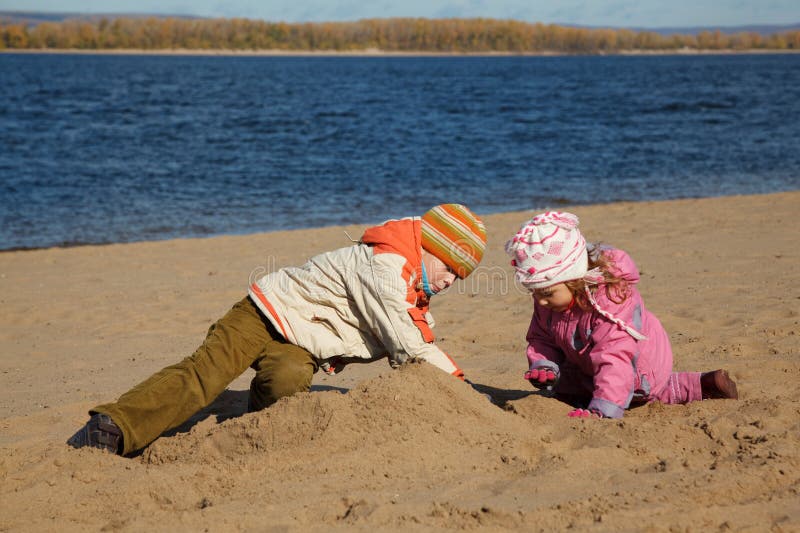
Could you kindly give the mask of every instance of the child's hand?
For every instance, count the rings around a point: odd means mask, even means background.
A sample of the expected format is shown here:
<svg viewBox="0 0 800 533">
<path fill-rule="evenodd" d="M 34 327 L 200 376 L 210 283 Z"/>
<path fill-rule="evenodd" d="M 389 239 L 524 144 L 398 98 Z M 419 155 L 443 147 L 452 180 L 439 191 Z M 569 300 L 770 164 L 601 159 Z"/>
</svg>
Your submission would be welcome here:
<svg viewBox="0 0 800 533">
<path fill-rule="evenodd" d="M 604 418 L 604 416 L 598 411 L 578 408 L 568 413 L 567 417 L 580 418 Z"/>
<path fill-rule="evenodd" d="M 556 381 L 556 375 L 554 371 L 546 368 L 540 368 L 538 369 L 531 369 L 524 374 L 524 378 L 528 380 L 532 385 L 538 388 L 541 388 L 553 385 Z"/>
</svg>

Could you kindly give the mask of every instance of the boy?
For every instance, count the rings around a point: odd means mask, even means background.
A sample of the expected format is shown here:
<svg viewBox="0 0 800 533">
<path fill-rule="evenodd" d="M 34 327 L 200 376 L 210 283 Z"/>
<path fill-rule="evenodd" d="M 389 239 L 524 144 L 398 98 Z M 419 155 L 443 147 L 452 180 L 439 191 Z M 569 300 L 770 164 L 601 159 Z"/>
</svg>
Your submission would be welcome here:
<svg viewBox="0 0 800 533">
<path fill-rule="evenodd" d="M 287 267 L 262 277 L 250 286 L 249 294 L 209 329 L 206 339 L 193 355 L 160 371 L 121 396 L 116 402 L 98 406 L 90 411 L 91 419 L 66 442 L 75 448 L 90 446 L 125 455 L 147 446 L 165 431 L 177 426 L 210 403 L 249 366 L 257 372 L 250 386 L 248 409 L 253 412 L 269 406 L 282 397 L 309 390 L 313 375 L 319 369 L 333 375 L 352 362 L 370 362 L 387 357 L 393 367 L 411 359 L 420 358 L 463 380 L 460 367 L 433 343 L 432 322 L 428 313 L 429 299 L 459 278 L 464 279 L 478 266 L 486 245 L 486 230 L 481 220 L 462 204 L 441 204 L 419 217 L 390 221 L 366 230 L 358 244 L 318 255 L 300 267 Z"/>
</svg>

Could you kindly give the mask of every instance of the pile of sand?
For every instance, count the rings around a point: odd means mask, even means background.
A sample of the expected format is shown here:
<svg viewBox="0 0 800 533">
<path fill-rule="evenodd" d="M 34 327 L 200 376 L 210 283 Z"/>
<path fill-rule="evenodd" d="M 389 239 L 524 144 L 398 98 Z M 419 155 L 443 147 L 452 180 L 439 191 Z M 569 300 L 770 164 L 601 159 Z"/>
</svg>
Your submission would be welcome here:
<svg viewBox="0 0 800 533">
<path fill-rule="evenodd" d="M 259 463 L 324 465 L 330 460 L 332 468 L 356 474 L 362 469 L 358 465 L 364 461 L 414 463 L 426 470 L 443 465 L 458 466 L 470 450 L 490 449 L 496 444 L 494 434 L 504 434 L 506 439 L 520 429 L 513 418 L 467 384 L 421 362 L 410 364 L 363 382 L 346 394 L 334 391 L 304 393 L 283 399 L 269 409 L 205 427 L 195 427 L 188 434 L 160 440 L 149 447 L 142 457 L 146 463 Z"/>
</svg>

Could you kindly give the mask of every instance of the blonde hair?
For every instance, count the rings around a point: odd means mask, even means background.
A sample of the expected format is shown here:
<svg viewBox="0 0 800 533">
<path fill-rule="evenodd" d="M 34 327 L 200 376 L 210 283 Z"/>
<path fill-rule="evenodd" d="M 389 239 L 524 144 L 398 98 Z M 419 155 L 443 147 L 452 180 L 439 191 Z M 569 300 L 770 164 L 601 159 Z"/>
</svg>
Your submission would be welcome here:
<svg viewBox="0 0 800 533">
<path fill-rule="evenodd" d="M 593 292 L 602 288 L 606 293 L 607 298 L 615 303 L 620 304 L 624 302 L 630 294 L 629 285 L 627 281 L 615 275 L 611 271 L 615 264 L 613 260 L 603 253 L 605 248 L 599 243 L 587 244 L 588 270 L 597 268 L 602 272 L 603 281 L 596 285 L 589 283 L 583 278 L 564 282 L 571 292 L 576 302 L 580 308 L 587 311 L 593 308 L 586 293 L 587 286 Z"/>
</svg>

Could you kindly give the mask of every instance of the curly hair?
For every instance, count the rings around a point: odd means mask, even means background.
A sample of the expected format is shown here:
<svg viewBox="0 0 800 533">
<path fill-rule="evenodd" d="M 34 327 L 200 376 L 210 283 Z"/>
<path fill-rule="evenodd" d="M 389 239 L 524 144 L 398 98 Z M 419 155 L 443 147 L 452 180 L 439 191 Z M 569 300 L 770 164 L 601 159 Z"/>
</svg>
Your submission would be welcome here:
<svg viewBox="0 0 800 533">
<path fill-rule="evenodd" d="M 588 270 L 599 268 L 604 278 L 602 282 L 595 286 L 582 279 L 568 281 L 564 283 L 572 294 L 579 307 L 585 310 L 592 310 L 591 305 L 586 294 L 587 287 L 592 291 L 596 291 L 602 287 L 606 292 L 607 297 L 614 303 L 620 304 L 626 300 L 630 293 L 628 282 L 610 272 L 614 266 L 614 261 L 603 253 L 604 247 L 599 243 L 592 243 L 587 246 L 588 258 Z"/>
</svg>

